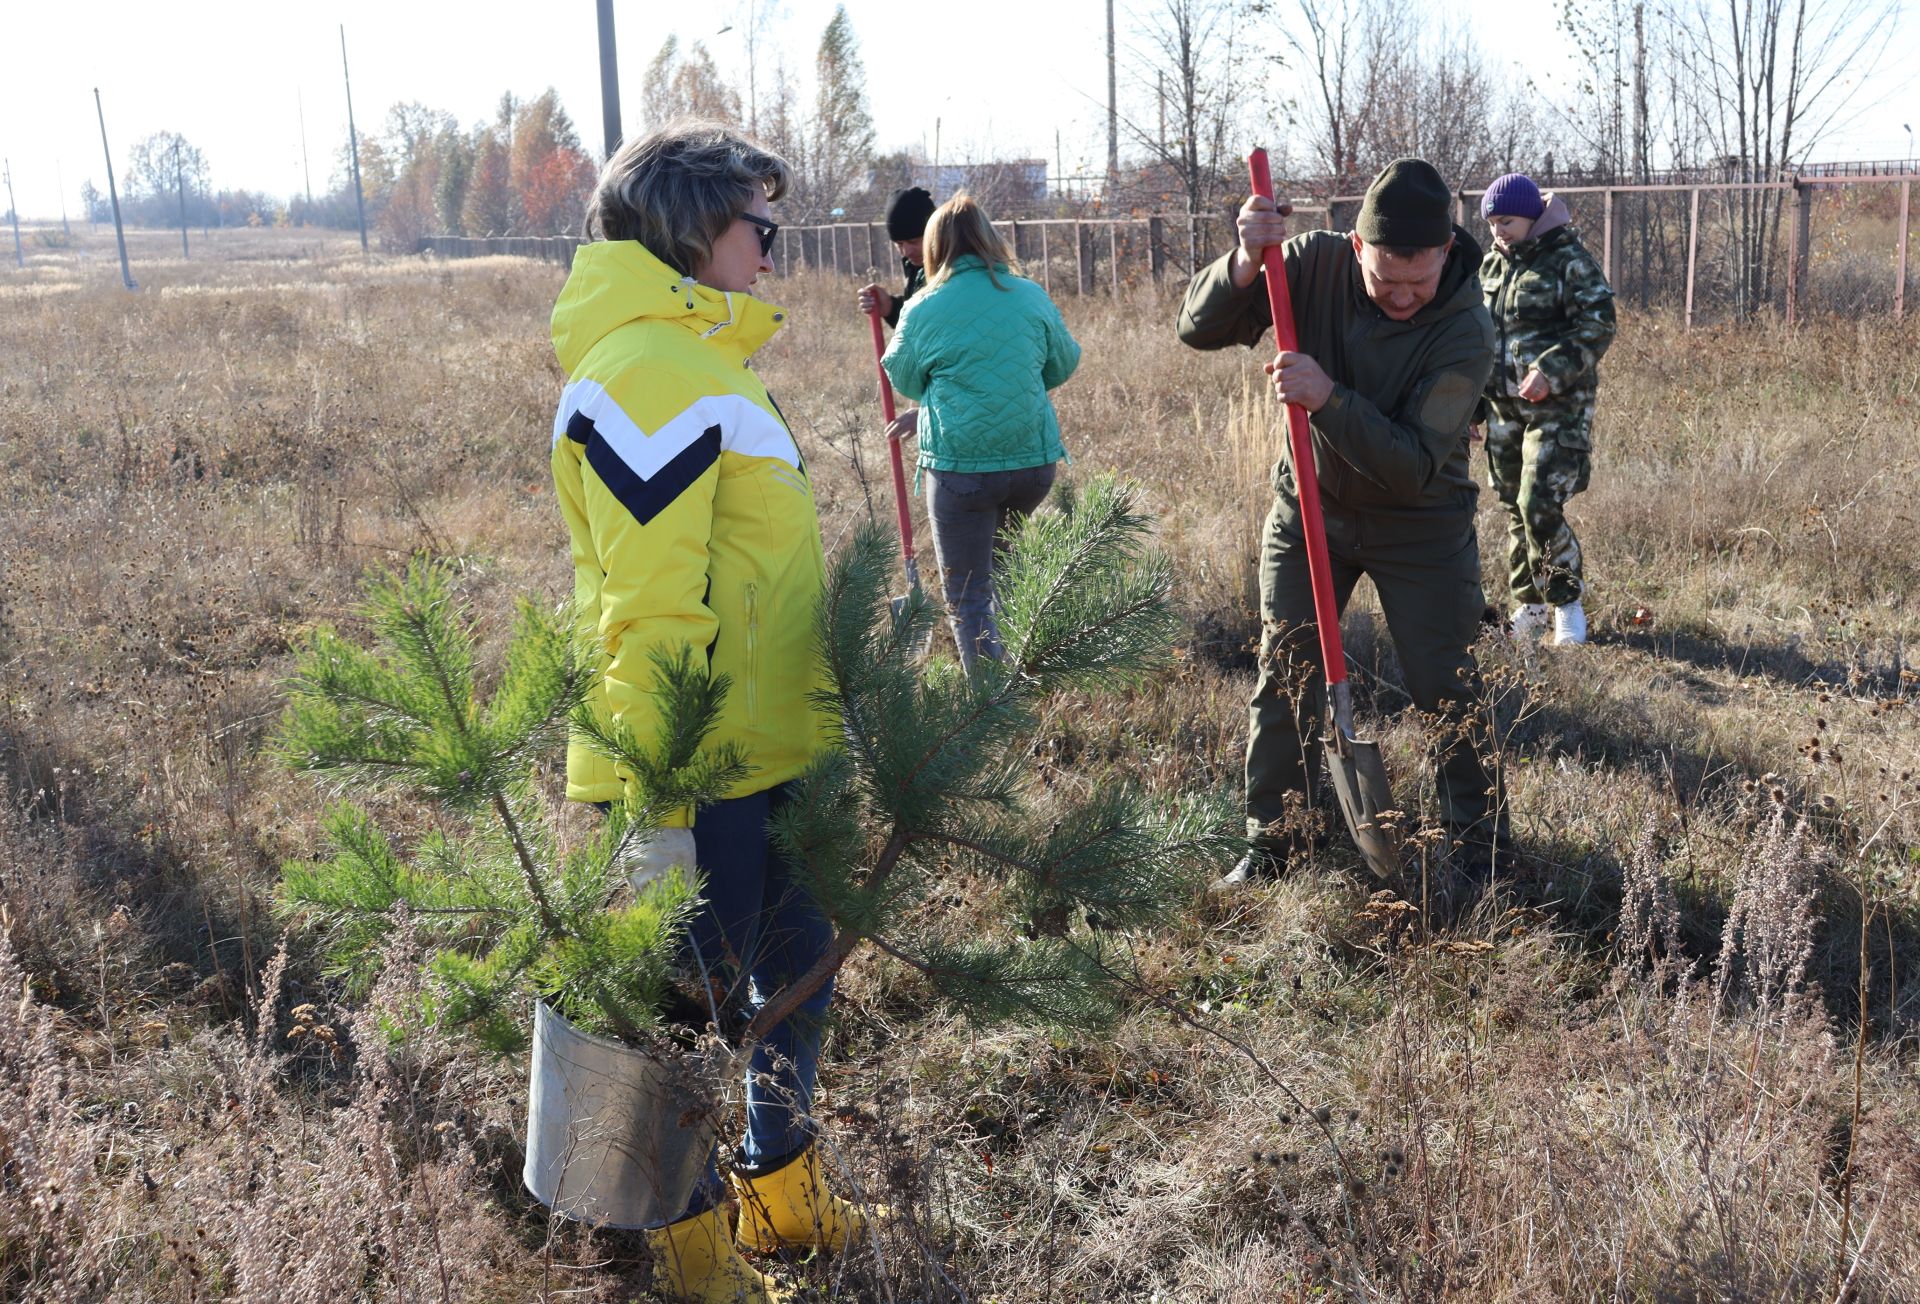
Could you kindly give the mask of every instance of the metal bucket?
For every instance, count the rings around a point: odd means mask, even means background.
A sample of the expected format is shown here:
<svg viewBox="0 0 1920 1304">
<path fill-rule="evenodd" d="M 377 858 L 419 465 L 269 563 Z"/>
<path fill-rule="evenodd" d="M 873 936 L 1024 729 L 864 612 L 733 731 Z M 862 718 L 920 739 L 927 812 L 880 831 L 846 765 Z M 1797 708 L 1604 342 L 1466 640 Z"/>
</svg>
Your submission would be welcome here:
<svg viewBox="0 0 1920 1304">
<path fill-rule="evenodd" d="M 606 1227 L 635 1228 L 661 1225 L 678 1217 L 685 1209 L 715 1143 L 715 1101 L 708 1087 L 707 1065 L 695 1054 L 669 1059 L 579 1030 L 543 1003 L 536 1003 L 530 1082 L 528 1143 L 522 1181 L 537 1199 L 565 1217 Z"/>
</svg>

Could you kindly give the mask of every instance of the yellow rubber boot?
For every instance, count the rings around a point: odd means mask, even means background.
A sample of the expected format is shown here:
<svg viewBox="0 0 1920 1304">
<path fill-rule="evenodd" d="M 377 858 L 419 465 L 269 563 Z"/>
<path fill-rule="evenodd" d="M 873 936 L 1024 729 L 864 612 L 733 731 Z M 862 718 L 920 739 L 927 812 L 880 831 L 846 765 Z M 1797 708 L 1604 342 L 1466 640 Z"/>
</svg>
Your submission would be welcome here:
<svg viewBox="0 0 1920 1304">
<path fill-rule="evenodd" d="M 787 1249 L 817 1248 L 838 1253 L 862 1236 L 867 1220 L 855 1206 L 827 1190 L 820 1176 L 817 1146 L 812 1145 L 780 1168 L 752 1177 L 736 1171 L 730 1177 L 741 1208 L 737 1240 L 744 1249 L 765 1252 Z"/>
<path fill-rule="evenodd" d="M 685 1304 L 782 1304 L 791 1294 L 751 1266 L 739 1253 L 730 1234 L 725 1206 L 720 1206 L 646 1233 L 646 1240 L 655 1260 L 655 1286 L 664 1294 Z"/>
</svg>

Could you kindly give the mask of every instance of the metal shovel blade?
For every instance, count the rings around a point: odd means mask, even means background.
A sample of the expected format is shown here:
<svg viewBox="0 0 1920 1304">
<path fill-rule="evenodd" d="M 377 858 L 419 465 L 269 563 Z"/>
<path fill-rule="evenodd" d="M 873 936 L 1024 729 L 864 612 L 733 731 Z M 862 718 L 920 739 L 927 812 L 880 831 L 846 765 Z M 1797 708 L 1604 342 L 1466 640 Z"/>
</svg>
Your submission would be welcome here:
<svg viewBox="0 0 1920 1304">
<path fill-rule="evenodd" d="M 1381 878 L 1395 878 L 1402 870 L 1401 862 L 1379 818 L 1382 812 L 1397 809 L 1378 744 L 1354 738 L 1346 683 L 1334 687 L 1332 731 L 1326 742 L 1328 769 L 1343 816 L 1354 842 L 1371 869 Z"/>
</svg>

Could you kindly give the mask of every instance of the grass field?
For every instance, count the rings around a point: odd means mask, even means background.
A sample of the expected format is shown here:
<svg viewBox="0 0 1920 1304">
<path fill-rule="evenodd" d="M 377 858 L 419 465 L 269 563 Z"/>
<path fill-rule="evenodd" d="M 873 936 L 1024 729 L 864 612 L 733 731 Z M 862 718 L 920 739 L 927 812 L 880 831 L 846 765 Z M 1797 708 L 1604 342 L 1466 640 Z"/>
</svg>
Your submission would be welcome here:
<svg viewBox="0 0 1920 1304">
<path fill-rule="evenodd" d="M 1136 1301 L 1920 1299 L 1920 982 L 1920 677 L 1911 663 L 1920 628 L 1920 341 L 1912 325 L 1853 319 L 1680 333 L 1673 319 L 1627 317 L 1604 369 L 1593 487 L 1572 511 L 1590 559 L 1592 646 L 1519 652 L 1489 636 L 1482 650 L 1524 862 L 1467 921 L 1430 933 L 1340 846 L 1279 887 L 1195 905 L 1176 931 L 1127 939 L 1159 995 L 1097 1042 L 950 1024 L 914 978 L 867 958 L 847 975 L 823 1080 L 834 1163 L 889 1214 L 877 1250 L 787 1270 L 838 1300 Z M 558 373 L 545 330 L 560 271 L 521 260 L 369 260 L 336 234 L 217 232 L 180 261 L 176 234 L 135 233 L 136 295 L 121 291 L 111 238 L 29 239 L 29 268 L 0 277 L 0 987 L 0 1297 L 42 1300 L 644 1300 L 648 1271 L 626 1242 L 551 1223 L 518 1188 L 525 1069 L 425 1035 L 392 1045 L 380 1021 L 409 998 L 402 980 L 347 1003 L 297 931 L 284 957 L 268 900 L 282 860 L 312 851 L 324 796 L 264 756 L 294 640 L 320 622 L 348 620 L 364 573 L 424 550 L 451 557 L 496 646 L 517 595 L 560 601 L 571 579 L 546 464 Z M 1117 471 L 1146 485 L 1192 627 L 1177 665 L 1104 719 L 1059 700 L 1034 746 L 1049 782 L 1089 785 L 1125 773 L 1165 792 L 1236 785 L 1252 666 L 1251 556 L 1276 426 L 1247 354 L 1195 355 L 1173 340 L 1174 287 L 1062 304 L 1087 360 L 1057 398 L 1076 479 Z M 764 287 L 793 321 L 757 360 L 810 460 L 829 549 L 889 500 L 866 335 L 849 283 L 801 277 Z M 1363 591 L 1347 627 L 1365 712 L 1407 801 L 1421 800 L 1426 743 Z M 1501 575 L 1502 528 L 1484 495 L 1479 535 L 1488 576 Z M 959 932 L 984 925 L 960 881 L 940 904 Z"/>
</svg>

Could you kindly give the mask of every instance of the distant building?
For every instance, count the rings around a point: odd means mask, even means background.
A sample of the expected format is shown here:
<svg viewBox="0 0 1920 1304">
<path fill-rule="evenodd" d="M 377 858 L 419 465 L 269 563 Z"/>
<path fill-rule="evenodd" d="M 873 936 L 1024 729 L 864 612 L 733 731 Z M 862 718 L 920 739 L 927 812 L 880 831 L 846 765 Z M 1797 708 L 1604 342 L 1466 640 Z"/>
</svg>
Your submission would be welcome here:
<svg viewBox="0 0 1920 1304">
<path fill-rule="evenodd" d="M 918 160 L 910 165 L 913 184 L 925 187 L 941 202 L 963 189 L 971 194 L 991 212 L 998 208 L 1017 208 L 1043 203 L 1047 196 L 1048 166 L 1046 159 L 1030 159 L 967 163 L 944 163 L 937 165 Z"/>
</svg>

